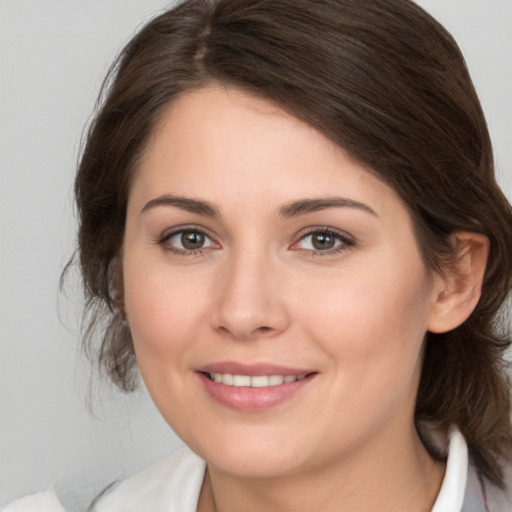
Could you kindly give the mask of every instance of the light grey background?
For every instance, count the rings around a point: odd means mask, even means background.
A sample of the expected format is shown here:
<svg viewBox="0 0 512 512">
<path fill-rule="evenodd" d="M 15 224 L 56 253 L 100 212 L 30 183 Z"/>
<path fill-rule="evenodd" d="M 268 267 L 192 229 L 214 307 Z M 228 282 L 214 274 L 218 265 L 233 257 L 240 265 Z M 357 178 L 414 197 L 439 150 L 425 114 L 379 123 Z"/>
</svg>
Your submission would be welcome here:
<svg viewBox="0 0 512 512">
<path fill-rule="evenodd" d="M 92 496 L 111 481 L 122 477 L 165 455 L 181 443 L 160 418 L 143 390 L 128 398 L 110 390 L 96 392 L 93 417 L 87 412 L 88 368 L 76 352 L 79 303 L 76 297 L 58 296 L 58 280 L 62 267 L 73 250 L 74 222 L 71 191 L 73 175 L 79 151 L 82 128 L 89 118 L 101 81 L 115 54 L 145 19 L 157 13 L 170 2 L 157 0 L 0 0 L 0 504 L 55 484 L 61 498 L 71 512 L 83 510 Z M 512 0 L 420 0 L 422 4 L 452 32 L 461 45 L 486 113 L 495 147 L 499 178 L 510 199 L 512 192 Z M 62 323 L 58 318 L 57 310 L 61 310 Z"/>
</svg>

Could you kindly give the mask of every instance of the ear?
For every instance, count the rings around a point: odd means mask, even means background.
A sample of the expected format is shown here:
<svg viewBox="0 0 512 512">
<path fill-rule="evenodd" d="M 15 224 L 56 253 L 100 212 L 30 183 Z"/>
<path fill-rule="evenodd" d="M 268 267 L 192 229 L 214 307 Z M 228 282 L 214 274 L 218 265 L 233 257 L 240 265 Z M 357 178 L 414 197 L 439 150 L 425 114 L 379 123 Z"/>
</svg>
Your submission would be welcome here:
<svg viewBox="0 0 512 512">
<path fill-rule="evenodd" d="M 449 331 L 459 326 L 471 315 L 479 300 L 488 257 L 490 244 L 488 238 L 482 234 L 467 232 L 458 232 L 453 235 L 452 241 L 455 252 L 454 262 L 449 264 L 448 268 L 444 269 L 444 275 L 436 277 L 434 289 L 433 306 L 430 313 L 427 326 L 428 332 L 441 333 Z"/>
<path fill-rule="evenodd" d="M 123 274 L 122 251 L 120 255 L 116 256 L 111 266 L 111 271 L 112 295 L 113 304 L 121 316 L 124 321 L 127 321 L 127 316 L 124 301 L 124 279 Z"/>
</svg>

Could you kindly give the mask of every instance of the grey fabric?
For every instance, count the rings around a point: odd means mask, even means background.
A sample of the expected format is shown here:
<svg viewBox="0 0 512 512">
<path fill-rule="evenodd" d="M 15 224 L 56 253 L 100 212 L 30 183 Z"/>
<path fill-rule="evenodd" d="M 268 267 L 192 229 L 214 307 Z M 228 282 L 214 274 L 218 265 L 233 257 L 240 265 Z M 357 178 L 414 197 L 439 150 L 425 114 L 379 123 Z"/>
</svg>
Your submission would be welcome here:
<svg viewBox="0 0 512 512">
<path fill-rule="evenodd" d="M 512 512 L 512 503 L 508 500 L 505 492 L 497 487 L 485 481 L 484 485 L 485 489 L 482 489 L 482 484 L 479 479 L 477 473 L 472 464 L 470 464 L 468 470 L 468 476 L 464 500 L 461 512 Z"/>
<path fill-rule="evenodd" d="M 486 509 L 485 498 L 483 493 L 482 486 L 472 465 L 470 464 L 468 469 L 468 473 L 465 496 L 461 512 L 487 512 Z"/>
</svg>

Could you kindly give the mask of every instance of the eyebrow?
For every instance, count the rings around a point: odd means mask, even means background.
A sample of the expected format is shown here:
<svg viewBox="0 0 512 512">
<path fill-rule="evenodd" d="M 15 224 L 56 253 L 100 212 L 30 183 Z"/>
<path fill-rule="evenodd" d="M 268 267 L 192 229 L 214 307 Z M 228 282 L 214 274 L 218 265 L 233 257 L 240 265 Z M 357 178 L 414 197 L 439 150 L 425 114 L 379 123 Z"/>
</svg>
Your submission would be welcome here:
<svg viewBox="0 0 512 512">
<path fill-rule="evenodd" d="M 153 199 L 146 203 L 140 212 L 143 214 L 157 207 L 166 206 L 170 206 L 179 208 L 188 212 L 197 214 L 208 217 L 216 218 L 220 218 L 220 212 L 217 207 L 206 201 L 202 200 L 193 199 L 181 196 L 167 194 Z"/>
<path fill-rule="evenodd" d="M 335 197 L 304 199 L 284 204 L 279 209 L 279 218 L 291 218 L 306 214 L 331 208 L 341 208 L 345 207 L 357 209 L 378 217 L 377 213 L 367 204 L 347 198 Z M 153 199 L 146 203 L 140 212 L 143 214 L 155 208 L 165 206 L 176 207 L 191 213 L 213 218 L 221 218 L 219 209 L 208 201 L 189 198 L 188 197 L 166 194 Z"/>
<path fill-rule="evenodd" d="M 290 218 L 330 208 L 341 208 L 345 207 L 358 209 L 377 217 L 378 217 L 377 213 L 367 204 L 347 198 L 335 197 L 328 197 L 326 198 L 319 198 L 299 200 L 283 205 L 279 210 L 279 216 L 282 218 Z"/>
</svg>

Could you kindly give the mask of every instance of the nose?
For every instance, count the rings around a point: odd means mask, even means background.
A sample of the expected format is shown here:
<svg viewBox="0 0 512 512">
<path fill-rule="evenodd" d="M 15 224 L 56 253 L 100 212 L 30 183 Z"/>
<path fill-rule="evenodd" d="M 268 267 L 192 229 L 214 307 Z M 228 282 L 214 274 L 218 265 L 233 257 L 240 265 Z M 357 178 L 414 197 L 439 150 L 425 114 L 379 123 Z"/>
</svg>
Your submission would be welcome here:
<svg viewBox="0 0 512 512">
<path fill-rule="evenodd" d="M 241 254 L 225 262 L 222 270 L 218 275 L 216 299 L 212 314 L 212 324 L 215 330 L 234 339 L 241 341 L 274 336 L 285 331 L 289 324 L 289 318 L 282 291 L 282 280 L 276 264 L 272 264 L 269 258 L 253 255 Z"/>
</svg>

